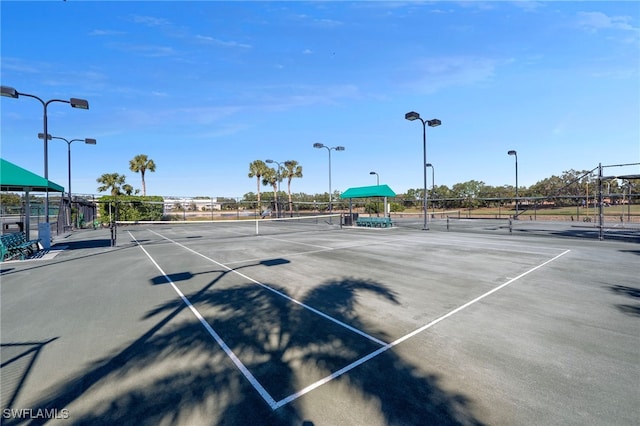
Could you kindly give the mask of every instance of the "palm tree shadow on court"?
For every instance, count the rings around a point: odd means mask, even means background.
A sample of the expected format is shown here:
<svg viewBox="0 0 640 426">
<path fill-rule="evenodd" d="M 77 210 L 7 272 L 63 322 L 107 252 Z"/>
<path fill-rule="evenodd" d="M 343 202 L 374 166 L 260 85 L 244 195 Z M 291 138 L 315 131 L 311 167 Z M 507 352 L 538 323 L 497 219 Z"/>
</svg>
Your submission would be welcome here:
<svg viewBox="0 0 640 426">
<path fill-rule="evenodd" d="M 138 339 L 112 356 L 95 362 L 87 371 L 52 389 L 46 390 L 33 409 L 70 409 L 70 425 L 146 424 L 189 424 L 242 425 L 249 424 L 282 425 L 322 423 L 322 419 L 307 418 L 300 398 L 275 410 L 270 407 L 180 299 L 148 311 L 145 318 L 161 317 L 160 321 Z M 278 401 L 329 375 L 377 349 L 380 345 L 253 283 L 218 290 L 214 286 L 229 270 L 210 271 L 219 275 L 203 288 L 186 296 L 268 393 Z M 448 393 L 438 386 L 438 377 L 424 373 L 389 350 L 335 379 L 346 396 L 365 402 L 388 424 L 480 424 L 473 417 L 465 397 Z M 384 333 L 367 325 L 357 313 L 360 295 L 375 296 L 389 303 L 398 303 L 393 292 L 380 283 L 352 278 L 325 282 L 309 292 L 301 302 L 374 337 L 384 339 Z M 313 404 L 316 390 L 302 397 L 306 404 Z M 186 272 L 173 275 L 188 281 L 192 274 Z M 273 289 L 286 295 L 285 289 L 269 285 Z M 34 420 L 29 424 L 41 424 L 45 420 Z M 330 411 L 335 407 L 324 407 L 322 411 Z"/>
</svg>

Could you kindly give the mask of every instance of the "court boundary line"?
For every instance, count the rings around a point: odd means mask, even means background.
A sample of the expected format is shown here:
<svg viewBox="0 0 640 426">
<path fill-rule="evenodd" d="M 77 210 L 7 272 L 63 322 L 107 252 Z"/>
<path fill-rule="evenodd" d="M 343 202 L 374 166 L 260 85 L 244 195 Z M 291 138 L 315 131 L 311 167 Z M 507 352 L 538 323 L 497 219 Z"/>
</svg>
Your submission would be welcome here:
<svg viewBox="0 0 640 426">
<path fill-rule="evenodd" d="M 293 401 L 311 391 L 346 373 L 392 348 L 439 323 L 485 298 L 506 287 L 523 277 L 556 260 L 571 251 L 567 248 L 566 250 L 550 259 L 526 271 L 498 286 L 462 305 L 452 310 L 436 319 L 380 348 L 312 384 L 307 386 L 301 390 L 292 394 L 277 402 L 272 410 L 275 410 Z"/>
<path fill-rule="evenodd" d="M 133 235 L 130 231 L 127 231 L 131 237 L 160 272 L 173 289 L 191 311 L 205 329 L 222 349 L 245 377 L 251 384 L 270 407 L 274 410 L 276 409 L 276 402 L 273 398 L 240 360 L 219 335 L 215 331 L 177 286 L 169 277 L 138 240 Z"/>
<path fill-rule="evenodd" d="M 478 302 L 510 285 L 520 279 L 558 259 L 572 250 L 566 249 L 561 253 L 533 267 L 500 285 L 488 291 L 407 334 L 389 343 L 382 342 L 383 346 L 372 352 L 335 371 L 329 375 L 276 402 L 262 385 L 255 378 L 235 355 L 222 339 L 213 329 L 164 272 L 132 234 L 128 231 L 131 236 L 162 273 L 175 290 L 189 307 L 210 334 L 229 356 L 233 356 L 232 360 L 263 398 L 273 411 L 278 409 L 290 403 L 323 385 L 339 377 L 398 345 L 447 319 Z M 287 295 L 243 274 L 192 249 L 152 230 L 146 230 L 185 249 L 190 252 L 206 259 L 213 263 L 289 300 L 312 311 L 357 333 L 374 341 L 379 340 L 296 300 Z"/>
<path fill-rule="evenodd" d="M 230 272 L 234 273 L 245 279 L 250 281 L 280 296 L 332 322 L 357 334 L 365 338 L 382 346 L 386 345 L 387 343 L 335 318 L 321 311 L 295 299 L 288 295 L 246 275 L 195 250 L 191 248 L 147 228 L 147 231 L 151 232 L 166 240 L 171 242 L 183 248 L 188 251 L 201 257 L 225 269 Z"/>
</svg>

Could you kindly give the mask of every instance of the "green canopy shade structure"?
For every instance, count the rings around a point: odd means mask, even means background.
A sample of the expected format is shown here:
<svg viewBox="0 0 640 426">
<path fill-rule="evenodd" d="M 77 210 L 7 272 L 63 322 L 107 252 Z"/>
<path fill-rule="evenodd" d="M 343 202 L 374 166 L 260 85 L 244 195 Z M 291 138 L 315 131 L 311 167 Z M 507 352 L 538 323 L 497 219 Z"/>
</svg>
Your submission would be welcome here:
<svg viewBox="0 0 640 426">
<path fill-rule="evenodd" d="M 64 188 L 61 186 L 3 159 L 0 159 L 0 185 L 2 191 L 8 191 L 21 192 L 25 191 L 32 192 L 64 192 Z"/>
<path fill-rule="evenodd" d="M 340 198 L 344 199 L 353 198 L 384 197 L 395 197 L 396 193 L 387 185 L 373 185 L 375 186 L 370 186 L 349 188 L 340 195 Z"/>
<path fill-rule="evenodd" d="M 351 199 L 356 198 L 384 197 L 385 215 L 387 217 L 387 203 L 386 201 L 387 197 L 395 197 L 396 193 L 387 185 L 373 185 L 375 186 L 356 187 L 350 188 L 343 192 L 340 196 L 341 199 L 349 199 L 349 219 L 344 219 L 346 220 L 345 224 L 351 225 L 353 224 L 354 216 L 352 209 L 352 203 Z"/>
<path fill-rule="evenodd" d="M 0 191 L 25 192 L 26 205 L 25 206 L 25 217 L 24 230 L 28 238 L 30 238 L 30 223 L 31 217 L 29 192 L 65 192 L 63 187 L 40 176 L 1 158 L 0 159 Z M 49 249 L 49 242 L 45 242 L 44 247 Z"/>
</svg>

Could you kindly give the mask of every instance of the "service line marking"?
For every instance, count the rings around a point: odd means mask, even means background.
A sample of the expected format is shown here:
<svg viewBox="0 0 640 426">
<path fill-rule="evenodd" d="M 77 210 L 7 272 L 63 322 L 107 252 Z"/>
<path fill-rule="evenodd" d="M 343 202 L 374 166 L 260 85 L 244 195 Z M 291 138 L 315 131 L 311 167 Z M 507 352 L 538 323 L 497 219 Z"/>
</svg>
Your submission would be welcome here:
<svg viewBox="0 0 640 426">
<path fill-rule="evenodd" d="M 203 254 L 196 251 L 180 243 L 149 229 L 148 231 L 152 232 L 160 237 L 177 245 L 192 253 L 197 255 L 223 268 L 240 276 L 245 279 L 250 281 L 306 309 L 328 320 L 370 340 L 382 346 L 386 345 L 387 343 L 372 336 L 324 313 L 308 305 L 293 298 L 286 294 L 267 285 L 244 274 Z"/>
<path fill-rule="evenodd" d="M 556 256 L 538 265 L 515 277 L 453 310 L 406 335 L 401 337 L 344 367 L 340 369 L 328 376 L 279 401 L 275 405 L 274 410 L 279 408 L 291 402 L 309 392 L 323 385 L 357 367 L 403 342 L 428 329 L 472 305 L 498 291 L 508 286 L 519 279 L 558 259 L 562 256 L 570 252 L 570 250 L 566 250 Z"/>
<path fill-rule="evenodd" d="M 518 280 L 567 254 L 571 250 L 566 250 L 550 259 L 532 268 L 462 305 L 421 327 L 401 337 L 390 343 L 385 343 L 371 336 L 294 299 L 287 295 L 241 273 L 194 250 L 156 232 L 149 229 L 148 231 L 189 251 L 208 260 L 213 263 L 289 300 L 321 316 L 371 340 L 383 345 L 378 349 L 342 368 L 322 379 L 276 402 L 244 365 L 183 294 L 142 246 L 128 230 L 131 236 L 150 259 L 214 339 L 218 343 L 267 403 L 273 411 L 282 407 L 317 388 L 337 378 L 392 348 L 439 323 L 511 284 Z"/>
<path fill-rule="evenodd" d="M 147 251 L 129 231 L 127 231 L 136 243 L 143 251 L 172 287 L 186 305 L 196 317 L 202 325 L 218 344 L 265 401 L 274 411 L 277 407 L 274 399 L 251 373 L 228 346 L 224 341 L 213 329 L 196 308 L 192 304 L 188 298 L 184 295 L 173 281 L 169 277 Z"/>
</svg>

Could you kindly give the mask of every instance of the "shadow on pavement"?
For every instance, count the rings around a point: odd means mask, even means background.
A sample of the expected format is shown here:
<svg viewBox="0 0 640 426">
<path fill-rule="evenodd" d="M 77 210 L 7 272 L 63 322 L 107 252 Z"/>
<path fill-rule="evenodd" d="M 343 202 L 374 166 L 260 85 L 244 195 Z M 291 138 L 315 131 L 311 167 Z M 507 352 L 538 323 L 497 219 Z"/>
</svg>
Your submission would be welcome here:
<svg viewBox="0 0 640 426">
<path fill-rule="evenodd" d="M 161 317 L 155 325 L 137 339 L 109 357 L 95 362 L 82 373 L 43 392 L 32 409 L 62 409 L 81 399 L 85 410 L 70 417 L 70 424 L 79 425 L 135 424 L 139 425 L 186 424 L 201 412 L 208 423 L 237 425 L 258 424 L 272 425 L 313 424 L 323 419 L 305 418 L 298 399 L 273 411 L 196 318 L 189 313 L 177 318 L 187 307 L 179 298 L 147 312 L 144 318 Z M 300 391 L 302 387 L 329 375 L 379 348 L 378 344 L 290 302 L 275 292 L 286 294 L 285 289 L 269 285 L 274 291 L 250 283 L 219 290 L 214 286 L 230 270 L 213 270 L 216 277 L 203 288 L 186 296 L 233 352 L 276 401 Z M 472 416 L 467 397 L 448 393 L 438 385 L 439 377 L 424 373 L 389 350 L 334 380 L 346 394 L 377 408 L 384 424 L 436 424 L 440 425 L 481 424 Z M 381 283 L 353 278 L 328 281 L 311 291 L 300 301 L 373 336 L 384 339 L 384 333 L 367 326 L 357 313 L 359 295 L 366 293 L 392 304 L 398 303 L 394 293 Z M 171 276 L 183 283 L 195 275 L 185 271 Z M 11 425 L 22 423 L 15 418 L 4 422 Z M 42 424 L 46 420 L 34 419 L 28 424 Z M 161 278 L 153 278 L 151 284 L 161 284 Z M 313 391 L 304 398 L 313 398 Z"/>
</svg>

